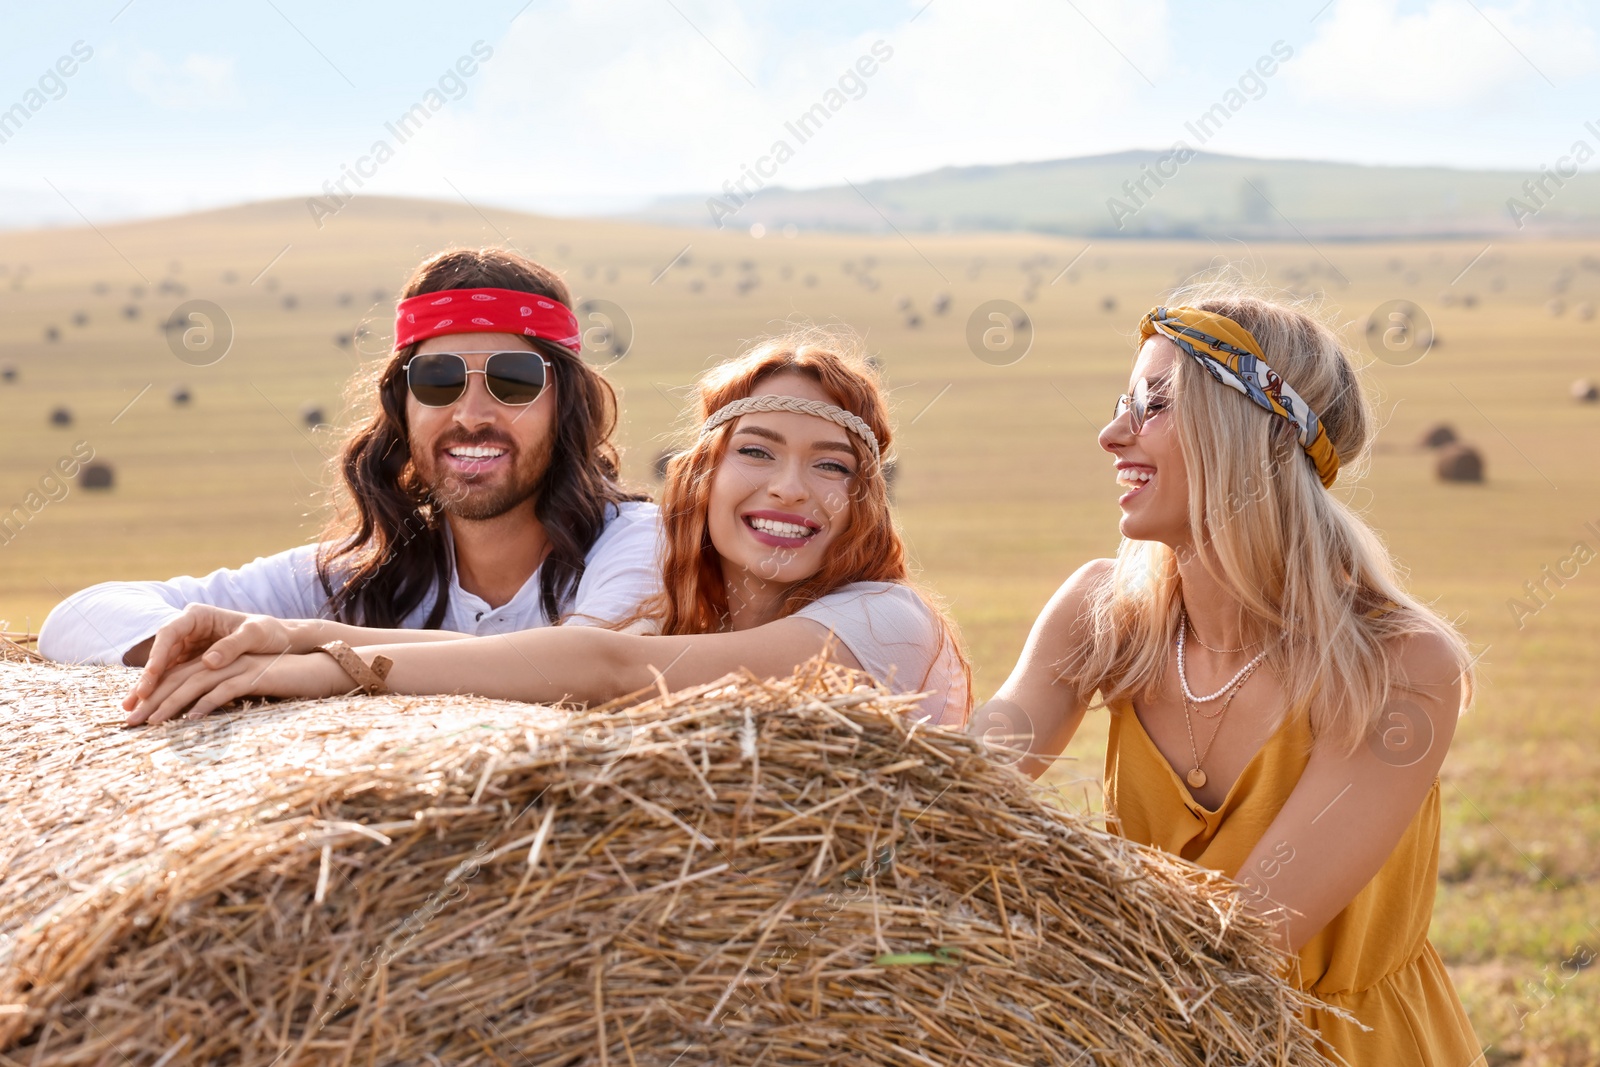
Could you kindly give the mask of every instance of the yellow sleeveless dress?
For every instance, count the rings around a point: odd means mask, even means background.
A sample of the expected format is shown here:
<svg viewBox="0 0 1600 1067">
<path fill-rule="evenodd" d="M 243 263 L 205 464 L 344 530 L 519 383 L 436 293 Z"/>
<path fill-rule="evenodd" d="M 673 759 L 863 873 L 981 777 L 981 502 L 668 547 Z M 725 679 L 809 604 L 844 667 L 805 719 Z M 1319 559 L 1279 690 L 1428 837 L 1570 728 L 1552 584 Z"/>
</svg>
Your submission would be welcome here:
<svg viewBox="0 0 1600 1067">
<path fill-rule="evenodd" d="M 1311 1011 L 1306 1020 L 1350 1067 L 1466 1067 L 1479 1061 L 1480 1045 L 1438 953 L 1427 938 L 1436 889 L 1441 813 L 1440 783 L 1437 779 L 1388 860 L 1348 906 L 1299 952 L 1299 983 L 1304 990 L 1356 1017 L 1370 1032 L 1327 1012 Z M 1252 759 L 1215 812 L 1198 803 L 1145 731 L 1129 701 L 1111 703 L 1105 782 L 1107 811 L 1119 821 L 1112 825 L 1124 836 L 1234 877 L 1300 779 L 1308 760 L 1312 739 L 1305 715 L 1290 715 Z"/>
</svg>

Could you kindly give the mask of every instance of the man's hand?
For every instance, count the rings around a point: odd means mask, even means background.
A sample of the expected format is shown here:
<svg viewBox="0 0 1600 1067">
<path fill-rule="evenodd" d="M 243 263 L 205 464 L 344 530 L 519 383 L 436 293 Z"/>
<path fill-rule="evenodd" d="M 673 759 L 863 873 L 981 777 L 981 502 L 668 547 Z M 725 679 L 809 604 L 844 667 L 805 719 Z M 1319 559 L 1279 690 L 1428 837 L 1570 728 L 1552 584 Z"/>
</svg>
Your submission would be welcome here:
<svg viewBox="0 0 1600 1067">
<path fill-rule="evenodd" d="M 189 709 L 184 718 L 200 718 L 219 707 L 246 696 L 312 698 L 342 695 L 352 689 L 354 684 L 332 657 L 322 653 L 301 656 L 282 653 L 275 655 L 239 655 L 220 668 L 210 668 L 203 659 L 185 662 L 168 672 L 151 694 L 131 708 L 126 725 L 154 724 L 172 719 Z"/>
<path fill-rule="evenodd" d="M 252 615 L 203 604 L 190 604 L 176 617 L 160 628 L 153 638 L 145 668 L 136 684 L 123 701 L 124 710 L 131 711 L 150 696 L 168 673 L 199 656 L 204 665 L 214 669 L 224 667 L 245 653 L 308 652 L 316 643 L 302 625 L 263 615 Z"/>
</svg>

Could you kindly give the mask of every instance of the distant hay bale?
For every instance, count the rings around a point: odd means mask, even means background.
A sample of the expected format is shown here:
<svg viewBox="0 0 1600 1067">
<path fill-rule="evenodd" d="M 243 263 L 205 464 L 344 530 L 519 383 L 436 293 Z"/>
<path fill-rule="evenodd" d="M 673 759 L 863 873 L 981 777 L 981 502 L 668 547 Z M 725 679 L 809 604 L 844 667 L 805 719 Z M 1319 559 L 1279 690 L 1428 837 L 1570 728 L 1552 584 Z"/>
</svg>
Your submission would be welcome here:
<svg viewBox="0 0 1600 1067">
<path fill-rule="evenodd" d="M 820 283 L 816 274 L 808 273 L 803 280 L 803 284 L 808 287 L 815 287 Z"/>
<path fill-rule="evenodd" d="M 1571 385 L 1571 394 L 1574 400 L 1581 402 L 1595 402 L 1600 401 L 1600 384 L 1588 379 L 1579 379 Z"/>
<path fill-rule="evenodd" d="M 1106 312 L 1114 312 L 1117 307 L 1117 301 L 1115 297 L 1109 295 L 1102 298 L 1101 303 L 1101 309 Z"/>
<path fill-rule="evenodd" d="M 89 316 L 87 312 L 80 310 L 73 313 L 70 321 L 74 327 L 82 328 L 87 326 L 89 322 Z"/>
<path fill-rule="evenodd" d="M 692 293 L 699 293 L 703 291 L 705 287 L 705 282 L 701 279 L 694 279 L 690 281 L 688 288 Z"/>
<path fill-rule="evenodd" d="M 192 398 L 190 391 L 186 386 L 178 385 L 172 391 L 170 397 L 173 404 L 177 406 L 186 406 L 191 402 Z"/>
<path fill-rule="evenodd" d="M 302 422 L 307 428 L 315 429 L 328 423 L 323 407 L 314 403 L 309 403 L 302 407 L 300 414 Z"/>
<path fill-rule="evenodd" d="M 67 427 L 73 425 L 74 417 L 70 409 L 64 406 L 57 406 L 50 412 L 49 421 L 52 426 L 61 427 Z"/>
<path fill-rule="evenodd" d="M 15 365 L 7 364 L 0 368 L 0 381 L 7 383 L 14 383 L 18 377 L 18 371 Z"/>
<path fill-rule="evenodd" d="M 1424 432 L 1420 441 L 1421 448 L 1439 448 L 1455 443 L 1458 438 L 1453 426 L 1447 423 L 1437 423 Z"/>
<path fill-rule="evenodd" d="M 578 712 L 462 697 L 380 697 L 288 703 L 129 732 L 116 701 L 135 676 L 126 669 L 6 663 L 0 744 L 7 892 L 0 897 L 0 1051 L 13 1063 L 209 1063 L 288 1067 L 331 1062 L 353 1049 L 362 1063 L 722 1064 L 1290 1064 L 1327 1067 L 1299 1013 L 1314 1002 L 1282 981 L 1267 927 L 1223 876 L 1111 835 L 993 758 L 978 739 L 909 722 L 915 698 L 891 696 L 857 674 L 813 663 L 781 682 L 730 678 L 638 704 Z"/>
<path fill-rule="evenodd" d="M 1436 474 L 1440 481 L 1478 483 L 1484 481 L 1484 462 L 1480 453 L 1470 446 L 1462 444 L 1453 444 L 1445 448 L 1438 457 L 1436 465 Z"/>
<path fill-rule="evenodd" d="M 353 300 L 353 294 L 346 292 L 341 292 L 336 299 L 338 306 L 343 307 L 349 306 Z"/>
<path fill-rule="evenodd" d="M 48 342 L 54 343 L 59 340 L 60 335 L 60 331 L 58 327 L 52 325 L 47 327 L 44 332 L 44 339 Z"/>
<path fill-rule="evenodd" d="M 912 307 L 912 298 L 908 295 L 902 294 L 895 297 L 895 306 L 897 310 L 906 311 Z"/>
<path fill-rule="evenodd" d="M 353 335 L 348 332 L 342 332 L 335 335 L 334 342 L 338 348 L 350 348 L 353 343 Z"/>
<path fill-rule="evenodd" d="M 107 490 L 113 488 L 115 479 L 113 467 L 108 463 L 103 461 L 93 461 L 84 465 L 79 471 L 78 480 L 81 488 L 95 490 Z"/>
<path fill-rule="evenodd" d="M 914 329 L 920 328 L 922 324 L 922 320 L 921 316 L 915 313 L 911 313 L 905 316 L 905 324 L 907 328 Z"/>
<path fill-rule="evenodd" d="M 942 292 L 935 295 L 932 304 L 932 310 L 935 315 L 943 315 L 948 311 L 951 303 L 951 296 L 947 293 Z"/>
<path fill-rule="evenodd" d="M 291 311 L 295 310 L 298 306 L 298 299 L 296 295 L 292 294 L 287 294 L 282 298 L 281 305 L 284 310 Z"/>
<path fill-rule="evenodd" d="M 122 314 L 124 318 L 131 321 L 138 318 L 140 311 L 139 306 L 130 304 L 123 307 Z"/>
</svg>

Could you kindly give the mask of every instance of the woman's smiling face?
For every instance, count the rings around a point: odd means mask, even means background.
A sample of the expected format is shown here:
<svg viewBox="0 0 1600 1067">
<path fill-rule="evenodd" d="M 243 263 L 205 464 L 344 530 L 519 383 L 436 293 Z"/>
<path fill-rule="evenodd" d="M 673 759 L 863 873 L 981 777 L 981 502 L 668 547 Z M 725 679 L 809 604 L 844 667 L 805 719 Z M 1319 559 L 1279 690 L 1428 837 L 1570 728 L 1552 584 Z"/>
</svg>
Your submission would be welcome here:
<svg viewBox="0 0 1600 1067">
<path fill-rule="evenodd" d="M 1162 541 L 1176 548 L 1189 542 L 1188 491 L 1186 467 L 1177 429 L 1167 408 L 1171 397 L 1171 380 L 1180 353 L 1172 342 L 1160 336 L 1146 340 L 1140 350 L 1127 388 L 1131 396 L 1141 378 L 1148 382 L 1149 411 L 1140 433 L 1133 433 L 1131 410 L 1115 417 L 1099 434 L 1099 445 L 1114 456 L 1116 483 L 1127 491 L 1118 500 L 1122 513 L 1118 531 L 1130 539 Z"/>
<path fill-rule="evenodd" d="M 830 545 L 848 528 L 851 517 L 850 500 L 859 464 L 849 431 L 819 416 L 783 411 L 744 414 L 734 422 L 726 450 L 714 474 L 709 497 L 708 531 L 730 589 L 741 587 L 759 599 L 758 590 L 789 586 L 817 574 Z M 783 395 L 835 403 L 812 378 L 786 370 L 758 381 L 752 395 Z"/>
</svg>

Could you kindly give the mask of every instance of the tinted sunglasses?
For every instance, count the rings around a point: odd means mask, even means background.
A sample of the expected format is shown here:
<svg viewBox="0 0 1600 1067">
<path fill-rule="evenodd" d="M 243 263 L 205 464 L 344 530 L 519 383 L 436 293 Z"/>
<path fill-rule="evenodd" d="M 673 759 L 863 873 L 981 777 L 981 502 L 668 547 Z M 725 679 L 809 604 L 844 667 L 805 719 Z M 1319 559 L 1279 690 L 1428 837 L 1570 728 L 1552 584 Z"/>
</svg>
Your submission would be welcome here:
<svg viewBox="0 0 1600 1067">
<path fill-rule="evenodd" d="M 527 406 L 541 396 L 550 379 L 550 366 L 542 354 L 529 350 L 490 352 L 482 370 L 469 369 L 463 353 L 439 352 L 413 356 L 404 366 L 409 391 L 421 405 L 428 407 L 446 407 L 458 401 L 465 394 L 469 374 L 483 374 L 488 392 L 499 402 L 514 406 Z"/>
<path fill-rule="evenodd" d="M 1155 392 L 1156 388 L 1145 378 L 1139 378 L 1135 384 L 1133 394 L 1121 394 L 1117 399 L 1113 418 L 1119 418 L 1125 413 L 1131 413 L 1130 420 L 1132 431 L 1135 435 L 1140 434 L 1149 416 L 1162 410 L 1166 405 L 1167 399 Z"/>
</svg>

